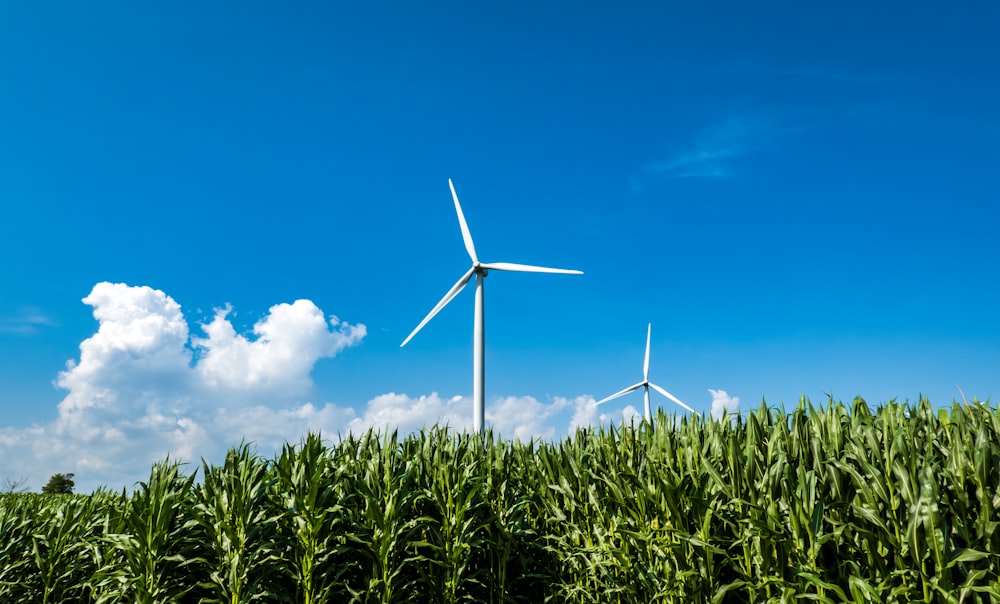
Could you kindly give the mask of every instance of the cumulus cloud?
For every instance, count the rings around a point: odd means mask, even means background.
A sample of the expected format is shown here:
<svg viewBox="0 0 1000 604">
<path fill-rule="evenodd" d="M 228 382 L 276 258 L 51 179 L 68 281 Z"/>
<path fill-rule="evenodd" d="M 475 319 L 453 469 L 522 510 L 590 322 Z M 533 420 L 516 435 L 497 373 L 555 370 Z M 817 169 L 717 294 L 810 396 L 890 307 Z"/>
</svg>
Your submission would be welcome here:
<svg viewBox="0 0 1000 604">
<path fill-rule="evenodd" d="M 397 429 L 402 433 L 409 433 L 436 424 L 460 431 L 471 430 L 473 425 L 472 398 L 457 396 L 446 398 L 434 393 L 428 396 L 411 397 L 404 394 L 388 393 L 376 397 L 369 401 L 363 414 L 349 422 L 347 428 L 357 433 L 372 427 L 380 431 Z M 510 396 L 497 398 L 485 405 L 485 422 L 501 437 L 525 441 L 537 438 L 552 439 L 556 436 L 558 424 L 562 414 L 573 405 L 580 414 L 580 408 L 586 400 L 592 403 L 593 398 L 588 396 L 571 399 L 556 397 L 550 402 L 542 402 L 531 396 Z M 571 423 L 570 432 L 575 431 L 575 418 Z"/>
<path fill-rule="evenodd" d="M 577 397 L 570 402 L 574 407 L 574 413 L 571 420 L 568 433 L 573 434 L 579 428 L 598 425 L 602 426 L 619 425 L 633 425 L 637 426 L 643 422 L 644 418 L 643 413 L 632 405 L 627 405 L 617 411 L 607 407 L 599 407 L 595 405 L 595 399 L 590 395 Z M 606 409 L 606 412 L 599 412 L 600 409 Z"/>
<path fill-rule="evenodd" d="M 205 385 L 212 390 L 299 395 L 307 392 L 312 383 L 309 374 L 318 358 L 334 356 L 344 348 L 360 341 L 365 336 L 365 325 L 341 324 L 336 317 L 326 318 L 318 307 L 309 300 L 298 300 L 293 303 L 272 306 L 267 316 L 253 326 L 254 339 L 238 334 L 227 317 L 232 307 L 218 309 L 213 320 L 201 327 L 208 337 L 192 339 L 193 345 L 202 353 L 195 370 Z"/>
<path fill-rule="evenodd" d="M 219 308 L 207 322 L 190 326 L 179 303 L 164 292 L 144 286 L 99 282 L 82 302 L 92 307 L 98 330 L 80 344 L 79 358 L 69 361 L 54 383 L 66 392 L 53 422 L 24 429 L 0 428 L 0 476 L 32 476 L 40 479 L 57 472 L 74 472 L 79 490 L 89 491 L 102 484 L 119 490 L 147 477 L 151 464 L 166 457 L 195 465 L 203 458 L 218 462 L 225 450 L 242 440 L 252 441 L 265 456 L 288 442 L 296 442 L 308 432 L 321 432 L 328 438 L 374 428 L 382 432 L 395 429 L 406 434 L 437 423 L 459 431 L 472 429 L 472 401 L 464 396 L 381 394 L 355 407 L 313 403 L 312 369 L 319 359 L 333 357 L 365 338 L 365 326 L 348 324 L 322 312 L 313 302 L 305 300 L 273 305 L 248 333 L 239 333 L 230 322 L 231 306 Z M 592 396 L 540 400 L 530 396 L 506 396 L 487 401 L 484 417 L 496 434 L 507 439 L 556 439 L 568 423 L 570 435 L 582 426 L 641 420 L 641 414 L 631 406 L 617 414 L 599 414 Z"/>
<path fill-rule="evenodd" d="M 598 416 L 598 408 L 595 404 L 596 400 L 591 396 L 579 396 L 572 400 L 574 412 L 569 425 L 568 434 L 573 434 L 580 428 L 593 425 Z"/>
<path fill-rule="evenodd" d="M 530 396 L 515 397 L 511 396 L 499 399 L 491 407 L 486 409 L 485 418 L 494 428 L 497 433 L 509 438 L 515 438 L 525 441 L 538 437 L 545 439 L 552 439 L 555 435 L 555 427 L 547 424 L 550 418 L 561 411 L 569 405 L 568 399 L 558 397 L 548 404 L 542 403 Z"/>
<path fill-rule="evenodd" d="M 712 403 L 711 412 L 712 416 L 717 418 L 722 416 L 726 412 L 733 412 L 738 409 L 739 401 L 739 397 L 732 397 L 724 390 L 720 390 L 708 389 L 709 392 L 712 396 Z"/>
<path fill-rule="evenodd" d="M 355 432 L 361 432 L 371 427 L 381 431 L 397 429 L 402 433 L 408 433 L 436 424 L 460 430 L 467 430 L 472 428 L 472 406 L 471 399 L 458 396 L 444 398 L 435 393 L 414 398 L 403 394 L 387 393 L 370 400 L 363 415 L 351 421 L 348 425 L 348 429 Z"/>
<path fill-rule="evenodd" d="M 98 419 L 99 414 L 85 417 L 80 413 L 87 409 L 122 411 L 121 406 L 144 406 L 165 389 L 183 392 L 190 390 L 192 377 L 189 370 L 191 355 L 186 345 L 188 340 L 188 326 L 177 303 L 163 292 L 147 287 L 131 287 L 124 284 L 98 283 L 82 302 L 94 307 L 94 316 L 99 322 L 98 332 L 80 344 L 80 362 L 68 361 L 67 370 L 60 373 L 56 384 L 70 392 L 59 405 L 60 419 L 79 428 L 82 421 Z"/>
<path fill-rule="evenodd" d="M 309 432 L 317 432 L 331 437 L 341 433 L 355 418 L 354 410 L 348 407 L 341 407 L 328 403 L 320 407 L 308 402 L 304 404 L 275 409 L 264 405 L 255 405 L 250 407 L 237 409 L 219 408 L 212 418 L 213 427 L 218 433 L 229 435 L 229 440 L 222 444 L 230 446 L 235 443 L 232 438 L 242 438 L 257 445 L 262 453 L 279 450 L 284 443 L 296 441 Z"/>
<path fill-rule="evenodd" d="M 318 409 L 302 401 L 312 388 L 311 372 L 315 363 L 361 341 L 365 334 L 365 325 L 351 325 L 325 315 L 308 299 L 273 306 L 254 327 L 252 335 L 237 334 L 226 317 L 230 308 L 218 311 L 211 322 L 201 327 L 205 337 L 191 337 L 180 305 L 164 292 L 149 287 L 106 283 L 97 283 L 83 302 L 91 307 L 99 325 L 96 333 L 81 343 L 79 361 L 69 361 L 55 383 L 67 391 L 54 422 L 22 430 L 0 429 L 0 457 L 13 475 L 31 474 L 44 476 L 56 472 L 74 472 L 82 489 L 102 483 L 117 486 L 143 478 L 151 463 L 169 455 L 174 459 L 196 462 L 203 456 L 210 457 L 244 437 L 270 445 L 309 431 L 343 426 L 353 413 L 327 405 Z M 35 466 L 14 469 L 14 463 Z"/>
<path fill-rule="evenodd" d="M 631 405 L 627 405 L 622 411 L 621 418 L 623 424 L 630 425 L 639 425 L 644 419 L 643 413 Z"/>
</svg>

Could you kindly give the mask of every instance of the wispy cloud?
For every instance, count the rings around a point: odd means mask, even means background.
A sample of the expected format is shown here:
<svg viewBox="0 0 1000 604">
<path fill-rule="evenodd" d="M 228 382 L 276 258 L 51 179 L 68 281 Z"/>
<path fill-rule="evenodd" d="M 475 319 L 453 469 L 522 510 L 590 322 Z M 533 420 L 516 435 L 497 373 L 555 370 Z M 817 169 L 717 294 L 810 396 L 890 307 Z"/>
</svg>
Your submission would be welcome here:
<svg viewBox="0 0 1000 604">
<path fill-rule="evenodd" d="M 731 117 L 698 132 L 690 143 L 667 154 L 663 158 L 645 164 L 631 180 L 631 188 L 635 191 L 641 191 L 649 184 L 658 180 L 696 178 L 713 179 L 733 177 L 735 162 L 740 158 L 763 150 L 772 146 L 777 138 L 797 131 L 792 126 L 761 118 Z"/>
<path fill-rule="evenodd" d="M 22 307 L 15 316 L 11 317 L 0 318 L 0 333 L 28 335 L 34 334 L 39 332 L 40 328 L 55 326 L 55 322 L 40 311 L 42 310 L 32 307 Z"/>
</svg>

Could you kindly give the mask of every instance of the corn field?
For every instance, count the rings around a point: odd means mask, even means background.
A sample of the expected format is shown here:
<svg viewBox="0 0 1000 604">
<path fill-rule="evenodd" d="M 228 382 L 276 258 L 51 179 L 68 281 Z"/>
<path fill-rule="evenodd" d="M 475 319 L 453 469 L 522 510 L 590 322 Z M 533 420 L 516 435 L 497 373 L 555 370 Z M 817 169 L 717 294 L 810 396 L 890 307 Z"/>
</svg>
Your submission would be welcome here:
<svg viewBox="0 0 1000 604">
<path fill-rule="evenodd" d="M 99 491 L 91 495 L 0 495 L 0 603 L 72 603 L 417 602 L 635 602 L 1000 602 L 1000 413 L 982 402 L 937 410 L 925 400 L 912 404 L 889 403 L 873 411 L 859 398 L 850 405 L 832 402 L 816 407 L 804 400 L 792 412 L 765 407 L 720 419 L 658 415 L 655 424 L 582 430 L 560 442 L 511 443 L 490 435 L 457 434 L 437 428 L 406 437 L 370 432 L 327 444 L 316 434 L 266 460 L 245 443 L 231 449 L 222 464 L 190 468 L 168 461 L 157 464 L 131 494 Z"/>
</svg>

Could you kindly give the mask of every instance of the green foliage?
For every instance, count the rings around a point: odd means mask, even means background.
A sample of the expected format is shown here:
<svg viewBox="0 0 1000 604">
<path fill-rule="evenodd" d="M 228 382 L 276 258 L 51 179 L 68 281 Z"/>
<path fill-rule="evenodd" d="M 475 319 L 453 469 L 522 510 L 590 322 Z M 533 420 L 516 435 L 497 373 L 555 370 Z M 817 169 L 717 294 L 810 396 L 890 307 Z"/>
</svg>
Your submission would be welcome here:
<svg viewBox="0 0 1000 604">
<path fill-rule="evenodd" d="M 73 478 L 74 474 L 72 473 L 65 474 L 61 473 L 57 473 L 50 477 L 46 485 L 42 487 L 41 493 L 46 494 L 71 494 L 75 486 Z"/>
<path fill-rule="evenodd" d="M 91 496 L 0 494 L 0 602 L 298 602 L 728 602 L 997 602 L 1000 595 L 1000 414 L 979 403 L 935 410 L 925 399 L 915 404 L 890 403 L 873 411 L 859 398 L 849 406 L 832 402 L 817 407 L 803 399 L 793 411 L 765 407 L 719 419 L 660 415 L 655 424 L 580 431 L 561 442 L 509 443 L 488 434 L 478 436 L 433 429 L 412 436 L 360 434 L 329 445 L 313 434 L 269 462 L 244 444 L 232 449 L 221 466 L 203 463 L 200 483 L 169 462 L 157 464 L 132 495 L 98 492 Z"/>
<path fill-rule="evenodd" d="M 200 560 L 194 521 L 188 512 L 191 503 L 193 476 L 183 477 L 176 463 L 165 461 L 154 465 L 148 482 L 141 482 L 133 495 L 123 499 L 109 512 L 97 556 L 99 565 L 91 584 L 96 602 L 148 604 L 162 604 L 181 601 L 200 584 L 191 579 L 198 576 L 189 570 Z"/>
<path fill-rule="evenodd" d="M 68 602 L 87 601 L 90 579 L 96 568 L 91 552 L 91 545 L 102 537 L 103 518 L 110 506 L 105 492 L 89 496 L 12 494 L 0 496 L 0 602 Z"/>
<path fill-rule="evenodd" d="M 271 481 L 269 469 L 251 450 L 248 445 L 242 444 L 228 452 L 223 467 L 214 467 L 203 461 L 204 478 L 200 489 L 195 489 L 191 513 L 197 524 L 194 540 L 208 551 L 195 561 L 204 566 L 209 578 L 204 586 L 210 595 L 202 601 L 210 603 L 248 602 L 273 598 L 275 589 L 272 579 L 277 570 L 271 562 L 277 551 L 276 529 L 277 519 L 276 509 L 269 503 L 267 491 Z"/>
<path fill-rule="evenodd" d="M 334 452 L 325 448 L 319 435 L 309 434 L 297 448 L 286 444 L 273 467 L 274 481 L 271 486 L 272 502 L 280 512 L 276 515 L 277 527 L 283 546 L 279 569 L 290 587 L 284 595 L 291 601 L 304 604 L 314 604 L 345 599 L 348 592 L 347 576 L 359 573 L 359 561 L 352 554 L 353 542 L 348 543 L 348 536 L 354 534 L 357 529 L 349 512 L 357 493 L 349 488 L 349 461 L 343 447 Z"/>
</svg>

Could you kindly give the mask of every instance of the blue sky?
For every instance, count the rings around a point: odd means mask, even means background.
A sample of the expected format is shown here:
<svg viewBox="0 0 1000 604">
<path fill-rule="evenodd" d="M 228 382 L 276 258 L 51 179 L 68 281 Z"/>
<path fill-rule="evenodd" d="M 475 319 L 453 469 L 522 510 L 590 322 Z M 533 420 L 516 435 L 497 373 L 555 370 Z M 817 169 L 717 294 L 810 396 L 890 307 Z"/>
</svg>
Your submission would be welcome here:
<svg viewBox="0 0 1000 604">
<path fill-rule="evenodd" d="M 473 291 L 463 292 L 402 350 L 399 344 L 468 266 L 446 179 L 455 183 L 481 259 L 581 269 L 584 276 L 493 274 L 487 279 L 487 420 L 505 435 L 559 437 L 578 424 L 619 421 L 643 406 L 640 393 L 593 410 L 588 403 L 640 380 L 646 323 L 653 323 L 650 378 L 704 414 L 717 405 L 864 397 L 871 403 L 928 396 L 935 402 L 1000 394 L 997 226 L 1000 222 L 1000 57 L 995 40 L 1000 11 L 995 3 L 696 3 L 543 3 L 298 3 L 280 8 L 259 3 L 86 4 L 35 2 L 0 7 L 0 267 L 0 479 L 26 477 L 36 490 L 53 471 L 75 472 L 84 489 L 139 480 L 157 455 L 210 459 L 245 435 L 268 449 L 313 428 L 331 435 L 376 424 L 410 429 L 440 419 L 460 428 L 470 422 Z"/>
</svg>

